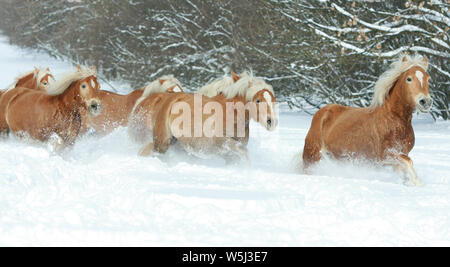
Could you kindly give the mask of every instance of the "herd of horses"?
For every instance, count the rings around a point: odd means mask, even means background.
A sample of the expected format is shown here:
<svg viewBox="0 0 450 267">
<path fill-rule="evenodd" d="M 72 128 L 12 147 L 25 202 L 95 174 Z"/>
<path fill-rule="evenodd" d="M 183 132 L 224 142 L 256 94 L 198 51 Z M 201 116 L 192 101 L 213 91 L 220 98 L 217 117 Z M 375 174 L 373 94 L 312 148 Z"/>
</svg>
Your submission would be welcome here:
<svg viewBox="0 0 450 267">
<path fill-rule="evenodd" d="M 191 153 L 201 152 L 220 155 L 228 162 L 248 159 L 247 145 L 249 140 L 250 121 L 254 120 L 270 132 L 278 126 L 278 115 L 275 108 L 277 101 L 272 86 L 251 72 L 244 72 L 238 75 L 233 72 L 228 76 L 220 78 L 204 86 L 194 93 L 184 91 L 179 81 L 172 75 L 162 76 L 144 87 L 123 95 L 100 89 L 95 68 L 79 66 L 56 81 L 49 69 L 36 69 L 17 78 L 9 88 L 0 92 L 0 133 L 5 139 L 9 134 L 46 143 L 55 151 L 61 151 L 75 143 L 78 138 L 92 131 L 99 135 L 105 135 L 120 127 L 127 127 L 131 139 L 143 145 L 138 155 L 149 156 L 166 152 L 175 142 Z M 404 173 L 404 179 L 417 186 L 421 185 L 408 155 L 414 145 L 414 134 L 411 122 L 414 111 L 428 112 L 432 104 L 428 86 L 428 61 L 426 57 L 401 55 L 376 82 L 372 104 L 365 108 L 348 107 L 335 104 L 325 106 L 315 114 L 305 141 L 300 168 L 306 173 L 324 157 L 330 156 L 335 159 L 363 158 L 391 166 Z M 206 124 L 211 130 L 208 134 L 204 129 Z M 222 125 L 229 125 L 231 120 L 231 131 Z M 242 114 L 237 107 L 244 108 Z M 229 106 L 235 108 L 229 112 Z"/>
</svg>

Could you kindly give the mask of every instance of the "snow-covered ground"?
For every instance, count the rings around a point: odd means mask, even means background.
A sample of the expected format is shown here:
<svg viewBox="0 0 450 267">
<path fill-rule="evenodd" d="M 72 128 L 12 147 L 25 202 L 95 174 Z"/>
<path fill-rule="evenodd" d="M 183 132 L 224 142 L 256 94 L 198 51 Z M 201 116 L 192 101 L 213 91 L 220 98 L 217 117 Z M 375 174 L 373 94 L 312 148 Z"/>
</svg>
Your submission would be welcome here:
<svg viewBox="0 0 450 267">
<path fill-rule="evenodd" d="M 450 122 L 433 122 L 426 114 L 414 119 L 416 146 L 410 155 L 415 163 L 415 167 L 424 184 L 421 188 L 404 186 L 399 175 L 387 169 L 331 162 L 322 162 L 314 175 L 301 175 L 294 172 L 293 159 L 301 149 L 311 120 L 310 116 L 298 113 L 281 113 L 279 129 L 271 134 L 255 124 L 251 124 L 251 140 L 249 146 L 251 165 L 225 166 L 221 159 L 196 159 L 176 149 L 171 149 L 168 154 L 158 158 L 140 158 L 136 156 L 139 147 L 128 140 L 126 129 L 120 129 L 103 138 L 86 137 L 76 144 L 72 150 L 61 156 L 50 153 L 45 146 L 26 144 L 13 138 L 0 142 L 0 245 L 143 245 L 176 246 L 291 246 L 316 245 L 320 246 L 347 245 L 450 245 Z M 0 86 L 7 87 L 17 75 L 31 70 L 34 65 L 49 66 L 56 75 L 71 69 L 70 64 L 57 62 L 44 55 L 20 50 L 7 44 L 5 39 L 0 39 Z"/>
</svg>

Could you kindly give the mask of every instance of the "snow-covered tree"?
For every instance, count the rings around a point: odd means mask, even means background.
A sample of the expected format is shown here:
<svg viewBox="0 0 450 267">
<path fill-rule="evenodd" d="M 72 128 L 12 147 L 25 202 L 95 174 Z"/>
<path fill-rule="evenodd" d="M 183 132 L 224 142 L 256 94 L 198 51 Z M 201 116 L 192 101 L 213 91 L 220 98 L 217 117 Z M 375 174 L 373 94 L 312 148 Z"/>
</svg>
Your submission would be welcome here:
<svg viewBox="0 0 450 267">
<path fill-rule="evenodd" d="M 0 27 L 14 44 L 45 50 L 53 56 L 64 58 L 79 63 L 96 65 L 106 79 L 121 79 L 130 83 L 131 87 L 141 86 L 161 75 L 173 73 L 189 88 L 193 89 L 232 70 L 237 72 L 252 68 L 256 74 L 264 77 L 273 84 L 279 100 L 288 102 L 291 107 L 320 107 L 328 103 L 338 103 L 365 107 L 370 101 L 374 83 L 392 59 L 403 53 L 420 53 L 430 58 L 431 91 L 436 101 L 432 115 L 449 120 L 450 80 L 449 60 L 450 56 L 449 29 L 450 25 L 449 2 L 445 0 L 417 1 L 377 1 L 239 0 L 135 0 L 131 1 L 113 0 L 54 1 L 0 0 Z"/>
</svg>

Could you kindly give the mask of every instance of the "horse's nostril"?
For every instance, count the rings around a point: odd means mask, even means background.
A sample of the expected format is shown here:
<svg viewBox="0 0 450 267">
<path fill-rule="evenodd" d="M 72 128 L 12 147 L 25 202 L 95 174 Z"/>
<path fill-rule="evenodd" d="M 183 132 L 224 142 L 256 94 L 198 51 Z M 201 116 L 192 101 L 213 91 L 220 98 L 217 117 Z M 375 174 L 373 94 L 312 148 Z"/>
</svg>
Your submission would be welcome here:
<svg viewBox="0 0 450 267">
<path fill-rule="evenodd" d="M 422 99 L 419 101 L 420 105 L 425 106 L 426 104 L 426 100 L 424 99 Z"/>
<path fill-rule="evenodd" d="M 269 119 L 268 118 L 267 123 L 269 126 L 272 124 L 272 121 Z"/>
</svg>

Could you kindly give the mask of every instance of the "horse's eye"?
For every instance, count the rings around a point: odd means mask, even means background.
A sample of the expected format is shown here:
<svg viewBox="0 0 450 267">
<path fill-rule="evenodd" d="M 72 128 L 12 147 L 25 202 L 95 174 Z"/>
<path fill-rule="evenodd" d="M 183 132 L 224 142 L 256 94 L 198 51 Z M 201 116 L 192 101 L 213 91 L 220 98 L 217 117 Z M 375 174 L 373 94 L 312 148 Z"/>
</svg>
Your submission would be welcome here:
<svg viewBox="0 0 450 267">
<path fill-rule="evenodd" d="M 413 78 L 409 77 L 407 79 L 408 82 L 411 82 L 413 80 L 411 79 Z"/>
<path fill-rule="evenodd" d="M 84 90 L 86 87 L 86 85 L 83 84 L 82 87 Z"/>
<path fill-rule="evenodd" d="M 258 99 L 256 102 L 258 104 L 262 101 Z"/>
<path fill-rule="evenodd" d="M 47 84 L 47 82 L 43 82 L 43 85 L 46 86 Z"/>
</svg>

